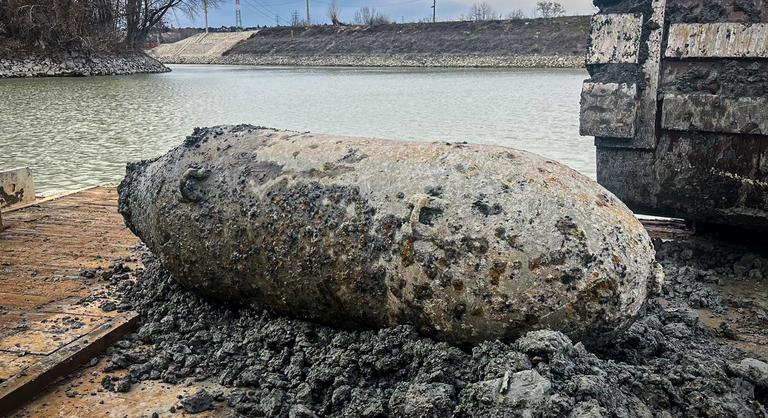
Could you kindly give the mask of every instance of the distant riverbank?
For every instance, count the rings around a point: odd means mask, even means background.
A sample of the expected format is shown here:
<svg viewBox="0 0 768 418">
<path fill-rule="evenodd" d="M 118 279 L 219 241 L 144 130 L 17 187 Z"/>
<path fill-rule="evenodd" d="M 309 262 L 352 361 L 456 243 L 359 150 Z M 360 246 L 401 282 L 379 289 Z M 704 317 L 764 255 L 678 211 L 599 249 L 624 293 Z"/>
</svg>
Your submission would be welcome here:
<svg viewBox="0 0 768 418">
<path fill-rule="evenodd" d="M 113 54 L 59 53 L 44 54 L 40 53 L 16 52 L 5 52 L 0 57 L 0 78 L 52 77 L 59 76 L 85 76 L 108 75 L 119 75 L 141 73 L 158 73 L 171 71 L 157 60 L 141 52 Z"/>
<path fill-rule="evenodd" d="M 247 32 L 200 34 L 173 44 L 165 44 L 148 52 L 164 63 L 191 64 L 231 64 L 309 66 L 410 67 L 583 68 L 588 41 L 590 16 L 570 16 L 551 19 L 529 19 L 474 22 L 453 22 L 337 26 L 323 25 L 307 27 L 276 27 Z"/>
<path fill-rule="evenodd" d="M 212 64 L 237 65 L 292 66 L 358 67 L 463 67 L 486 68 L 584 68 L 584 56 L 542 56 L 536 55 L 518 56 L 448 55 L 347 55 L 303 56 L 263 56 L 243 54 L 235 54 L 211 59 L 180 58 L 168 64 Z"/>
</svg>

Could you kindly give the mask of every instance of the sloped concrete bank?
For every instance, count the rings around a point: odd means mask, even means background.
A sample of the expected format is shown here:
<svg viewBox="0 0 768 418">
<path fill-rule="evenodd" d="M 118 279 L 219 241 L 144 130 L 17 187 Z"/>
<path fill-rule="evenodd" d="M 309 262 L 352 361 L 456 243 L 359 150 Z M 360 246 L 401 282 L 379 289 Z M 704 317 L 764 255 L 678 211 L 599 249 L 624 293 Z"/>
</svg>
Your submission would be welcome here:
<svg viewBox="0 0 768 418">
<path fill-rule="evenodd" d="M 143 53 L 133 53 L 109 55 L 95 55 L 74 53 L 49 55 L 35 54 L 28 54 L 17 56 L 0 56 L 0 78 L 48 77 L 57 76 L 85 76 L 108 75 L 119 75 L 139 73 L 158 73 L 171 71 L 167 67 L 157 60 Z"/>
</svg>

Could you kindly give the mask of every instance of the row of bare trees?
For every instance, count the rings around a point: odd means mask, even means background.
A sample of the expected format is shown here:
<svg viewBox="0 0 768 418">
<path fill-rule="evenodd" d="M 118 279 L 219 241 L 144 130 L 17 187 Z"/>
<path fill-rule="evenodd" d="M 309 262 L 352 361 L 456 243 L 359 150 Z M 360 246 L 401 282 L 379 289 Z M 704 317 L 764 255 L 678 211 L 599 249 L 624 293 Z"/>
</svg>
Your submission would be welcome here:
<svg viewBox="0 0 768 418">
<path fill-rule="evenodd" d="M 174 10 L 193 15 L 202 9 L 204 0 L 0 0 L 0 41 L 4 38 L 25 46 L 39 49 L 92 50 L 136 49 L 141 47 L 152 28 L 162 24 L 163 19 L 169 11 Z M 213 6 L 216 0 L 208 0 L 208 5 Z"/>
<path fill-rule="evenodd" d="M 528 17 L 521 9 L 514 10 L 506 15 L 496 12 L 488 2 L 480 2 L 472 5 L 468 14 L 460 16 L 460 20 L 469 21 L 482 21 L 508 19 L 512 20 L 517 19 L 524 19 Z M 567 13 L 565 9 L 560 3 L 553 1 L 538 1 L 532 15 L 536 17 L 551 18 L 563 16 Z"/>
<path fill-rule="evenodd" d="M 488 2 L 479 2 L 472 5 L 468 14 L 460 16 L 460 20 L 467 21 L 483 21 L 507 19 L 524 19 L 528 17 L 521 9 L 517 9 L 504 15 L 495 11 Z M 357 10 L 354 15 L 353 22 L 360 25 L 373 25 L 391 23 L 390 19 L 385 15 L 372 7 L 364 6 Z M 551 18 L 563 16 L 566 14 L 565 8 L 560 3 L 553 1 L 539 1 L 532 15 L 536 17 Z M 340 9 L 336 2 L 332 1 L 329 6 L 328 11 L 328 15 L 333 25 L 338 26 L 344 25 L 340 19 Z M 295 26 L 302 26 L 306 23 L 296 18 L 293 24 Z M 430 22 L 432 19 L 425 19 L 421 22 Z M 293 14 L 297 15 L 297 11 Z"/>
</svg>

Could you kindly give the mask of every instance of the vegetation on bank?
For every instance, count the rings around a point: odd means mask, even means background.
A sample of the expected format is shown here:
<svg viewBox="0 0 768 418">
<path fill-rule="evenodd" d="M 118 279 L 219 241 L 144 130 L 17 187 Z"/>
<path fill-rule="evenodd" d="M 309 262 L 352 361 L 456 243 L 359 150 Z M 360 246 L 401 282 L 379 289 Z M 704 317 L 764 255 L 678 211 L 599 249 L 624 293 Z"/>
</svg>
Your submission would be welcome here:
<svg viewBox="0 0 768 418">
<path fill-rule="evenodd" d="M 12 55 L 19 51 L 50 53 L 61 52 L 116 52 L 139 51 L 144 47 L 150 32 L 156 32 L 158 42 L 161 34 L 167 27 L 165 20 L 167 14 L 172 11 L 194 16 L 207 8 L 218 7 L 220 0 L 0 0 L 0 55 Z M 372 7 L 362 7 L 354 13 L 354 26 L 343 22 L 339 15 L 339 8 L 334 0 L 330 3 L 327 13 L 332 25 L 313 25 L 298 19 L 298 12 L 294 13 L 291 29 L 324 33 L 330 28 L 369 26 L 377 29 L 371 32 L 379 32 L 379 26 L 393 26 L 389 18 Z M 498 13 L 486 2 L 479 2 L 472 5 L 467 15 L 460 16 L 458 21 L 441 22 L 435 23 L 429 18 L 418 23 L 432 23 L 436 25 L 426 31 L 439 32 L 463 22 L 481 23 L 499 20 L 522 20 L 527 18 L 519 9 L 506 16 Z M 534 15 L 546 18 L 555 18 L 565 14 L 565 10 L 559 3 L 551 1 L 539 1 Z M 573 35 L 580 37 L 582 28 L 578 27 Z M 228 30 L 241 30 L 241 28 L 228 28 Z M 185 36 L 175 36 L 174 41 Z M 457 49 L 466 49 L 462 45 Z"/>
<path fill-rule="evenodd" d="M 67 0 L 2 0 L 0 4 L 0 50 L 64 51 L 111 52 L 140 50 L 150 31 L 162 22 L 167 12 L 175 9 L 188 14 L 194 14 L 201 10 L 204 0 L 95 0 L 89 1 Z M 215 0 L 208 0 L 208 7 L 215 5 Z"/>
<path fill-rule="evenodd" d="M 333 26 L 329 25 L 302 27 L 274 27 L 261 30 L 225 53 L 225 57 L 233 55 L 302 57 L 311 56 L 358 55 L 362 56 L 404 54 L 437 55 L 508 56 L 583 56 L 587 50 L 590 17 L 586 16 L 569 16 L 550 19 L 498 20 L 477 22 L 462 21 L 426 23 Z"/>
</svg>

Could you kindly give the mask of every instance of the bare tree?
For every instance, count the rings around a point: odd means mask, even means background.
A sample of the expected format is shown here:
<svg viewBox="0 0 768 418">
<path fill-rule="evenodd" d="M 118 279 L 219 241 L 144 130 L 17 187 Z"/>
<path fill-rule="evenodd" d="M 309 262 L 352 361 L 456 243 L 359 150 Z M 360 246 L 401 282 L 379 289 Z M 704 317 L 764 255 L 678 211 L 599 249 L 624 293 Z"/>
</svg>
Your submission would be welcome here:
<svg viewBox="0 0 768 418">
<path fill-rule="evenodd" d="M 359 9 L 355 12 L 354 19 L 355 23 L 363 25 L 371 25 L 386 24 L 390 23 L 389 18 L 375 9 L 364 6 Z"/>
<path fill-rule="evenodd" d="M 299 27 L 304 26 L 304 24 L 303 20 L 299 17 L 299 13 L 298 10 L 294 10 L 291 15 L 291 26 L 294 27 Z"/>
<path fill-rule="evenodd" d="M 331 21 L 334 26 L 344 26 L 344 23 L 339 20 L 339 15 L 340 11 L 336 0 L 333 0 L 329 5 L 328 11 L 328 15 Z"/>
<path fill-rule="evenodd" d="M 479 22 L 478 21 L 496 20 L 500 19 L 501 16 L 493 10 L 489 3 L 485 2 L 480 3 L 476 3 L 471 6 L 470 10 L 468 15 L 463 15 L 459 18 L 462 20 Z"/>
<path fill-rule="evenodd" d="M 536 6 L 536 12 L 540 17 L 547 18 L 551 18 L 558 17 L 562 16 L 566 14 L 566 10 L 560 3 L 552 1 L 539 1 Z"/>
<path fill-rule="evenodd" d="M 0 0 L 0 38 L 5 38 L 16 43 L 41 49 L 51 48 L 68 49 L 83 49 L 95 47 L 113 46 L 121 40 L 117 31 L 116 21 L 119 14 L 118 3 L 114 3 L 110 0 L 98 0 L 90 2 L 43 0 Z"/>
<path fill-rule="evenodd" d="M 140 48 L 152 29 L 162 24 L 163 19 L 169 10 L 179 10 L 192 16 L 203 7 L 203 0 L 0 0 L 0 25 L 3 29 L 3 36 L 21 43 L 42 49 L 50 47 L 73 50 L 101 50 L 109 48 Z M 209 7 L 215 7 L 219 0 L 207 0 Z"/>
<path fill-rule="evenodd" d="M 506 17 L 507 19 L 512 20 L 519 20 L 526 19 L 527 17 L 525 13 L 520 9 L 516 9 L 509 13 Z"/>
<path fill-rule="evenodd" d="M 210 8 L 218 6 L 218 0 L 124 0 L 125 38 L 125 42 L 128 47 L 140 48 L 152 28 L 162 21 L 163 17 L 171 10 L 178 10 L 189 16 L 194 16 L 206 6 Z"/>
</svg>

